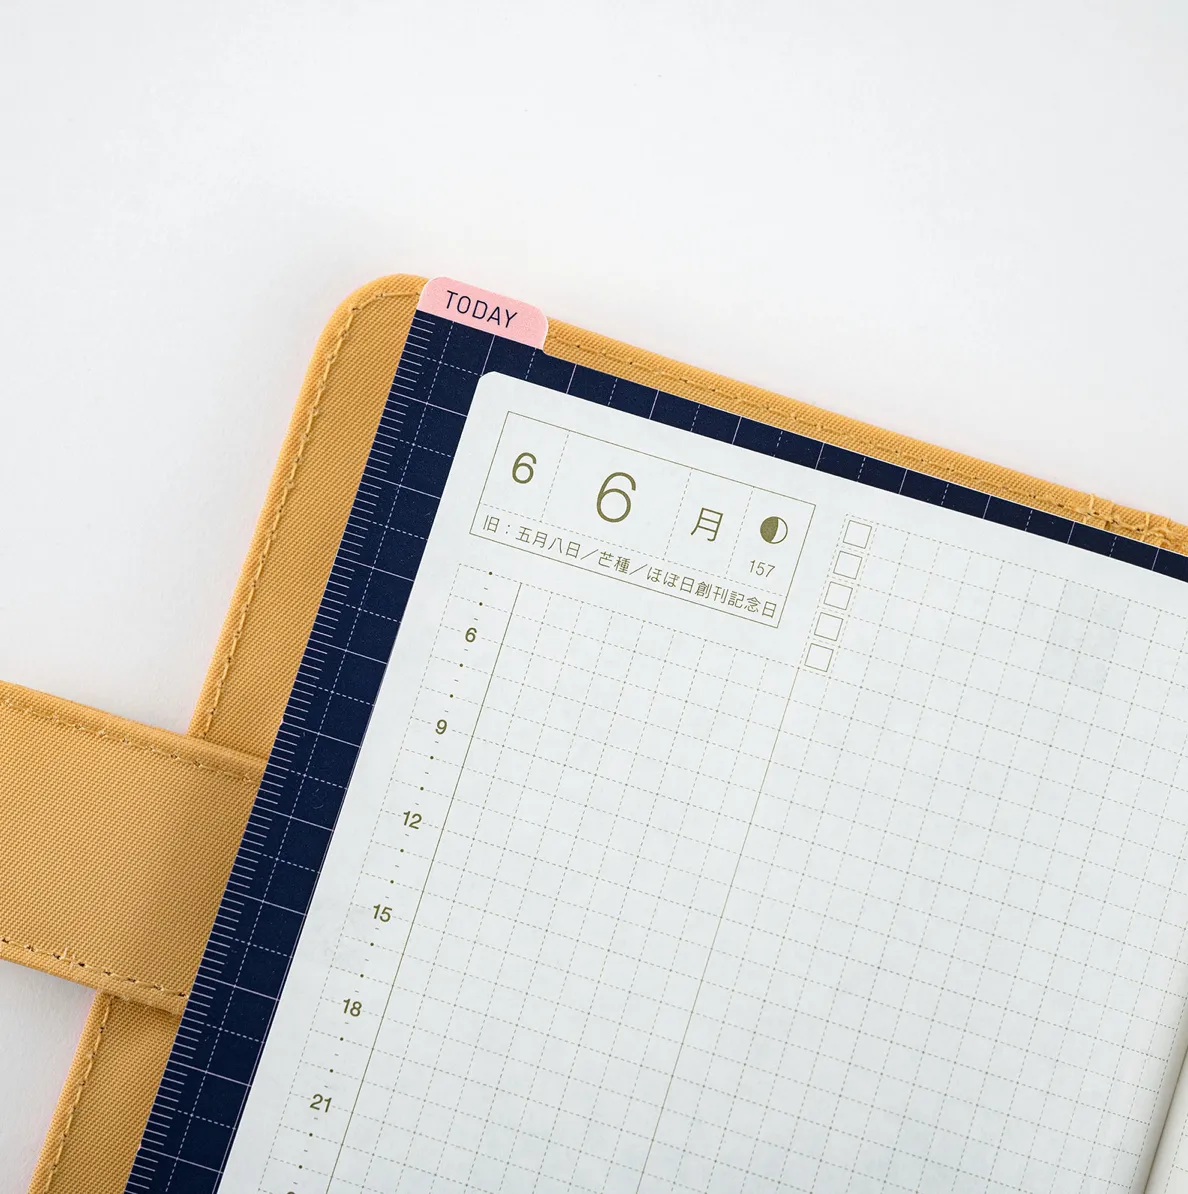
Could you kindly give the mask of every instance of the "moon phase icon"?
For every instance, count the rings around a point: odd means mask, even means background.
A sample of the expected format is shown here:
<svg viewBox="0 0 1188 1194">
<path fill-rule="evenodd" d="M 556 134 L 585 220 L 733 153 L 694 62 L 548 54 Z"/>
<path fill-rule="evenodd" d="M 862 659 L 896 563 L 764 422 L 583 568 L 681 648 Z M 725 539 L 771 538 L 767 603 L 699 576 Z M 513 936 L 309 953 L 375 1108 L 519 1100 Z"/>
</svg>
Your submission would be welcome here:
<svg viewBox="0 0 1188 1194">
<path fill-rule="evenodd" d="M 779 544 L 785 540 L 788 533 L 788 526 L 785 520 L 777 516 L 768 516 L 762 522 L 760 528 L 761 537 L 769 544 Z"/>
</svg>

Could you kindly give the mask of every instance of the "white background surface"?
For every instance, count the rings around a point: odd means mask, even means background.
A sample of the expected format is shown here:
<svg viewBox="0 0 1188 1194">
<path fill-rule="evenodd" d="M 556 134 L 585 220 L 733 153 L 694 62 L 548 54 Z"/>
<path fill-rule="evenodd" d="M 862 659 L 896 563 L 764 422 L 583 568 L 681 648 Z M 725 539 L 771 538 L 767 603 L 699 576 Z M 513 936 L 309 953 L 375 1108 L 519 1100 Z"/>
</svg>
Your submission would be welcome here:
<svg viewBox="0 0 1188 1194">
<path fill-rule="evenodd" d="M 1134 505 L 1188 519 L 1182 460 L 1188 429 L 1188 9 L 1182 3 L 880 4 L 611 4 L 207 3 L 186 8 L 114 1 L 102 7 L 63 3 L 0 8 L 0 486 L 0 676 L 178 730 L 185 728 L 309 353 L 330 310 L 355 286 L 385 272 L 449 273 L 536 303 L 549 313 L 703 366 Z M 86 990 L 0 962 L 0 1194 L 23 1190 L 90 999 Z"/>
</svg>

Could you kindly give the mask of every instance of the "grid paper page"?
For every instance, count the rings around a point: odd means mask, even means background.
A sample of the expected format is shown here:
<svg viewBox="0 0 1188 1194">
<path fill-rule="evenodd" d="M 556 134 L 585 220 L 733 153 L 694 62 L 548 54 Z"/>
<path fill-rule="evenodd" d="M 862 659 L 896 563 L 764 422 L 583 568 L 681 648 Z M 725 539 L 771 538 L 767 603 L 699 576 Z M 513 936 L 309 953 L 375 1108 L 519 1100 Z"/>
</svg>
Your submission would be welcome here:
<svg viewBox="0 0 1188 1194">
<path fill-rule="evenodd" d="M 844 642 L 827 679 L 802 672 L 725 917 L 690 1037 L 682 1108 L 671 1098 L 658 1136 L 672 1146 L 666 1189 L 738 1189 L 754 1174 L 801 1190 L 1097 1190 L 1141 1188 L 1144 1150 L 1169 1074 L 1168 1061 L 1184 1010 L 1183 940 L 1187 907 L 1184 865 L 1185 621 L 1017 566 L 883 526 L 876 535 Z"/>
<path fill-rule="evenodd" d="M 353 1124 L 340 1174 L 368 1189 L 417 1189 L 430 1173 L 478 1188 L 519 1188 L 543 1174 L 542 1188 L 606 1188 L 634 1180 L 649 1144 L 648 1127 L 658 1115 L 786 698 L 791 670 L 620 614 L 526 587 L 519 589 L 467 762 L 376 1047 L 401 1063 L 368 1086 L 364 1099 L 375 1115 L 368 1125 Z"/>
<path fill-rule="evenodd" d="M 223 1189 L 279 1194 L 325 1192 L 1142 1191 L 1184 1053 L 1188 690 L 1187 609 L 1174 582 L 765 459 L 492 376 L 480 387 L 231 1156 Z M 622 444 L 812 504 L 814 513 L 795 567 L 778 627 L 588 573 L 555 559 L 472 533 L 488 471 L 512 468 L 529 444 L 500 445 L 508 411 Z M 634 463 L 617 485 L 644 513 L 648 478 Z M 575 500 L 565 532 L 581 541 L 583 504 Z M 764 533 L 755 564 L 782 568 Z"/>
</svg>

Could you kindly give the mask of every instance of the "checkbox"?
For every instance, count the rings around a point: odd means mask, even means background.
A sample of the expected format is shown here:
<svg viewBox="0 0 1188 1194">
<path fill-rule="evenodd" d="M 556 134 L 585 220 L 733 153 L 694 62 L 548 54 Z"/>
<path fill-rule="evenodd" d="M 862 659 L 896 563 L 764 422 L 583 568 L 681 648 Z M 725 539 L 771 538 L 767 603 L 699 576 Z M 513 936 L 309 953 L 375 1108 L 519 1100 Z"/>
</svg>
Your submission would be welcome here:
<svg viewBox="0 0 1188 1194">
<path fill-rule="evenodd" d="M 813 642 L 809 647 L 805 659 L 806 667 L 822 672 L 827 672 L 834 652 L 831 648 Z"/>
<path fill-rule="evenodd" d="M 833 569 L 834 573 L 848 579 L 855 579 L 858 575 L 862 561 L 860 556 L 844 552 L 839 552 Z"/>
<path fill-rule="evenodd" d="M 848 609 L 853 591 L 849 586 L 831 581 L 828 585 L 823 600 L 825 605 L 842 610 Z"/>
<path fill-rule="evenodd" d="M 819 637 L 834 641 L 839 638 L 842 625 L 842 618 L 825 612 L 819 614 L 814 633 Z"/>
<path fill-rule="evenodd" d="M 849 521 L 843 536 L 843 541 L 850 546 L 861 549 L 865 549 L 870 541 L 871 527 L 867 524 L 855 521 Z"/>
</svg>

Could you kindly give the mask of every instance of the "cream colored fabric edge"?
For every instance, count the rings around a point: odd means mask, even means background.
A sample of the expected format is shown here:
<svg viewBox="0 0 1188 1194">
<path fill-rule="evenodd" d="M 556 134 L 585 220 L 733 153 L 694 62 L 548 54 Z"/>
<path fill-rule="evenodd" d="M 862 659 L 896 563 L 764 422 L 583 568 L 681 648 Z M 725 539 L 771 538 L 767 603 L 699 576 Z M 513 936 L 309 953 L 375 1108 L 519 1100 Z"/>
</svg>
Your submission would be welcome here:
<svg viewBox="0 0 1188 1194">
<path fill-rule="evenodd" d="M 557 357 L 808 435 L 813 438 L 1153 544 L 1182 552 L 1188 542 L 1188 529 L 1183 525 L 893 433 L 665 358 L 560 322 L 552 322 L 544 350 Z M 244 639 L 251 634 L 251 614 L 257 588 L 265 582 L 269 558 L 317 418 L 320 400 L 357 316 L 371 304 L 386 301 L 400 304 L 410 317 L 423 279 L 401 274 L 380 279 L 358 290 L 339 307 L 319 341 L 231 608 L 190 729 L 196 737 L 210 737 L 220 709 L 225 705 Z M 57 1177 L 56 1192 L 67 1194 L 117 1194 L 123 1183 L 98 1188 L 81 1173 L 78 1179 Z M 61 1121 L 67 1107 L 77 1113 L 92 1085 L 67 1082 L 54 1123 Z M 271 720 L 273 733 L 280 714 L 274 703 L 251 701 L 249 679 L 242 683 L 245 704 L 258 708 L 260 722 Z M 102 1111 L 90 1110 L 87 1144 L 95 1133 L 120 1136 L 120 1123 L 105 1123 Z M 144 1124 L 123 1123 L 129 1166 Z M 277 670 L 295 669 L 305 634 L 289 634 L 291 655 Z M 85 1032 L 75 1069 L 85 1057 L 95 1072 L 99 1056 L 112 1057 L 116 1049 L 91 1058 Z M 168 1049 L 152 1060 L 151 1088 L 155 1090 Z M 55 1173 L 65 1171 L 70 1150 L 62 1148 Z M 283 570 L 274 568 L 272 584 L 283 584 Z M 380 346 L 386 357 L 404 342 Z M 57 1150 L 52 1131 L 45 1148 Z"/>
</svg>

